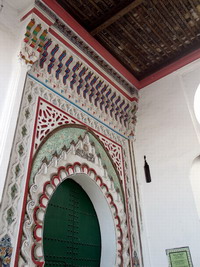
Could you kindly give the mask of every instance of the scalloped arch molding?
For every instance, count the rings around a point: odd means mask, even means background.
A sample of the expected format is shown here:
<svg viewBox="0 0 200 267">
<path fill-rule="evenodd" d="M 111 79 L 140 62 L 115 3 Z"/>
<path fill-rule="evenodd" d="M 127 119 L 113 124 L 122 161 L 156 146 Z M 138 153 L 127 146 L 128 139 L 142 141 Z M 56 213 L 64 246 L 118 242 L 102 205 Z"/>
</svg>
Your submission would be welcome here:
<svg viewBox="0 0 200 267">
<path fill-rule="evenodd" d="M 102 250 L 101 265 L 102 267 L 109 263 L 109 266 L 128 266 L 130 259 L 128 255 L 129 246 L 127 236 L 126 214 L 125 213 L 123 200 L 119 190 L 113 181 L 119 178 L 115 175 L 113 179 L 108 173 L 107 169 L 103 166 L 101 156 L 95 152 L 94 144 L 90 142 L 89 134 L 86 132 L 83 138 L 79 137 L 76 143 L 70 135 L 70 141 L 70 146 L 65 146 L 61 153 L 54 152 L 50 161 L 42 162 L 40 167 L 29 186 L 28 199 L 26 206 L 26 212 L 23 227 L 23 239 L 21 251 L 21 256 L 18 263 L 22 266 L 25 260 L 29 266 L 44 266 L 44 261 L 42 243 L 42 235 L 45 212 L 49 200 L 58 186 L 67 178 L 73 179 L 83 187 L 93 203 L 99 220 L 102 239 Z M 38 152 L 36 158 L 40 154 Z M 66 139 L 66 144 L 69 142 Z M 46 142 L 51 138 L 49 137 Z M 42 145 L 39 149 L 42 149 Z"/>
</svg>

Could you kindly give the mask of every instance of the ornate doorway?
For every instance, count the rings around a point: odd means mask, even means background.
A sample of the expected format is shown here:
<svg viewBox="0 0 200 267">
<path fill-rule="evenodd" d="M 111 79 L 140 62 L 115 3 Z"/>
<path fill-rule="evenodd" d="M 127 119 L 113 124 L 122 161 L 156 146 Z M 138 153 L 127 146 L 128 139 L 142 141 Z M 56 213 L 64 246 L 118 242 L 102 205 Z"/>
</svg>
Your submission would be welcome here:
<svg viewBox="0 0 200 267">
<path fill-rule="evenodd" d="M 97 216 L 92 203 L 87 195 L 80 185 L 79 185 L 71 179 L 66 179 L 56 190 L 49 202 L 45 216 L 43 238 L 43 244 L 45 263 L 45 267 L 58 266 L 87 266 L 96 267 L 100 266 L 101 246 L 101 238 L 99 224 Z"/>
</svg>

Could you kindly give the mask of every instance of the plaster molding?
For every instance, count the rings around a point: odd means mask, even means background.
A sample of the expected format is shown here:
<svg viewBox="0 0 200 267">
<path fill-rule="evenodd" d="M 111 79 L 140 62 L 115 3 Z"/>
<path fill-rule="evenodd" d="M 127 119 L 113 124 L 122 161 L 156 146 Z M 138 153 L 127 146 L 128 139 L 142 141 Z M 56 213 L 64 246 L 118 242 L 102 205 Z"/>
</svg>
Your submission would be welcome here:
<svg viewBox="0 0 200 267">
<path fill-rule="evenodd" d="M 23 237 L 22 250 L 23 260 L 21 257 L 20 262 L 25 259 L 27 266 L 44 266 L 44 261 L 42 245 L 42 232 L 45 210 L 48 205 L 49 200 L 59 184 L 66 179 L 82 173 L 89 176 L 97 185 L 106 199 L 111 211 L 116 230 L 117 244 L 117 251 L 116 266 L 129 266 L 128 245 L 126 219 L 123 203 L 119 194 L 115 189 L 113 182 L 108 176 L 106 170 L 101 167 L 102 165 L 101 160 L 95 152 L 95 149 L 89 141 L 89 136 L 86 134 L 83 140 L 80 139 L 76 145 L 72 144 L 67 151 L 65 149 L 60 156 L 56 155 L 54 156 L 49 164 L 43 163 L 40 169 L 34 179 L 34 183 L 30 187 L 28 202 L 27 202 L 25 219 L 23 229 L 24 233 Z M 93 154 L 95 161 L 91 163 L 89 160 L 76 154 L 77 149 L 86 147 Z"/>
<path fill-rule="evenodd" d="M 24 41 L 20 53 L 20 58 L 31 71 L 32 75 L 65 97 L 71 98 L 74 103 L 78 102 L 77 104 L 85 110 L 95 116 L 99 116 L 99 120 L 109 121 L 113 127 L 118 129 L 128 136 L 134 135 L 136 121 L 137 103 L 137 93 L 135 93 L 135 97 L 133 102 L 129 100 L 113 86 L 108 82 L 95 70 L 80 57 L 81 55 L 78 56 L 61 42 L 56 39 L 49 31 L 51 26 L 49 26 L 32 14 L 32 18 L 27 26 Z M 98 113 L 100 109 L 102 113 Z"/>
<path fill-rule="evenodd" d="M 18 234 L 20 227 L 20 218 L 22 211 L 22 206 L 27 179 L 30 167 L 29 166 L 32 157 L 31 146 L 34 135 L 34 126 L 37 120 L 38 100 L 42 97 L 65 112 L 67 112 L 79 121 L 98 132 L 102 139 L 106 140 L 110 140 L 111 144 L 115 144 L 114 149 L 118 153 L 116 149 L 116 143 L 123 145 L 126 140 L 125 138 L 108 128 L 101 123 L 92 118 L 77 108 L 68 103 L 60 97 L 43 86 L 40 85 L 32 79 L 28 77 L 23 98 L 15 139 L 13 146 L 13 151 L 11 156 L 6 185 L 5 188 L 3 200 L 1 208 L 2 223 L 1 236 L 6 233 L 8 233 L 13 243 L 13 255 L 15 255 L 17 246 Z M 11 264 L 15 264 L 13 262 L 14 258 L 12 258 Z M 115 156 L 112 151 L 111 156 Z M 107 145 L 109 147 L 108 142 Z"/>
<path fill-rule="evenodd" d="M 35 3 L 37 8 L 42 12 L 49 17 L 54 21 L 55 21 L 54 26 L 55 29 L 63 35 L 79 49 L 85 54 L 101 68 L 118 83 L 129 93 L 133 95 L 137 95 L 137 90 L 135 86 L 131 83 L 122 75 L 109 63 L 98 53 L 84 40 L 68 25 L 61 19 L 60 19 L 56 13 L 52 10 L 43 2 L 39 0 L 36 0 Z"/>
<path fill-rule="evenodd" d="M 23 64 L 23 61 L 27 66 L 28 70 L 30 70 L 33 64 L 38 60 L 43 48 L 45 40 L 47 39 L 48 31 L 47 27 L 45 27 L 44 23 L 33 15 L 32 15 L 30 21 L 26 27 L 25 37 L 22 43 L 22 45 L 19 56 Z"/>
</svg>

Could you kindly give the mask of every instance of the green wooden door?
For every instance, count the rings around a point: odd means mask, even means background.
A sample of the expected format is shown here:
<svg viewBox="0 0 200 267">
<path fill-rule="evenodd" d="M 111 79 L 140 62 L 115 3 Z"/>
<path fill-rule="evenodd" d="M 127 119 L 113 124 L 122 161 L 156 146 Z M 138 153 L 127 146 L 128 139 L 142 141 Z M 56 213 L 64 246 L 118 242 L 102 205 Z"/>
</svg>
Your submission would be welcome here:
<svg viewBox="0 0 200 267">
<path fill-rule="evenodd" d="M 101 245 L 101 240 L 99 224 L 95 210 L 88 196 L 82 188 L 82 187 L 72 180 L 67 178 L 56 190 L 49 202 L 45 216 L 43 238 L 43 243 L 45 262 L 45 267 L 59 266 L 72 267 L 78 266 L 83 267 L 100 267 Z"/>
</svg>

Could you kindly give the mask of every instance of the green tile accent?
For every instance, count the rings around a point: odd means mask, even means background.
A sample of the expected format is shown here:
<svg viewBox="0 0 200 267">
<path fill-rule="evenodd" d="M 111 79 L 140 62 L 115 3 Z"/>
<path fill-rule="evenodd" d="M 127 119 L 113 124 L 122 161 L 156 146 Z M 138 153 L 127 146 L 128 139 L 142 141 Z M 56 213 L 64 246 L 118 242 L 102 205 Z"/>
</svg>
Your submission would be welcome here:
<svg viewBox="0 0 200 267">
<path fill-rule="evenodd" d="M 48 163 L 52 158 L 52 156 L 55 151 L 58 155 L 61 154 L 63 146 L 64 147 L 69 148 L 72 141 L 77 142 L 80 136 L 84 137 L 86 132 L 84 129 L 72 127 L 67 127 L 61 129 L 48 138 L 48 140 L 43 144 L 38 153 L 33 163 L 30 181 L 30 186 L 33 182 L 33 179 L 35 175 L 38 171 L 41 166 L 41 164 L 44 160 Z M 90 133 L 88 133 L 89 135 L 90 142 L 95 144 L 95 150 L 98 155 L 99 153 L 102 161 L 102 164 L 106 166 L 108 173 L 108 175 L 112 177 L 114 182 L 115 187 L 117 190 L 118 188 L 121 195 L 123 201 L 123 195 L 120 182 L 118 178 L 115 170 L 107 154 L 102 146 L 96 138 Z"/>
<path fill-rule="evenodd" d="M 23 137 L 25 137 L 27 134 L 27 130 L 25 126 L 24 127 L 23 125 L 22 130 L 21 132 Z"/>
</svg>

